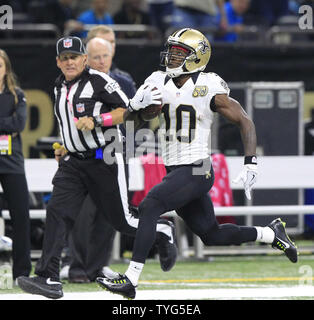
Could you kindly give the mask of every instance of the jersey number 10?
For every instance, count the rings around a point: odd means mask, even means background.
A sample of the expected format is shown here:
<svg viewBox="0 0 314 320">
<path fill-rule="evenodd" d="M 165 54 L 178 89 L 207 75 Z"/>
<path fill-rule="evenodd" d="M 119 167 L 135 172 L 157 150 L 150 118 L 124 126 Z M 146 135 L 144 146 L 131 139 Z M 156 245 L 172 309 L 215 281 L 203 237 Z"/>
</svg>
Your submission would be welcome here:
<svg viewBox="0 0 314 320">
<path fill-rule="evenodd" d="M 196 112 L 192 105 L 186 105 L 182 104 L 177 107 L 175 113 L 175 121 L 171 121 L 169 113 L 169 104 L 165 104 L 162 109 L 162 113 L 164 117 L 165 121 L 166 128 L 166 136 L 165 138 L 167 142 L 172 140 L 172 133 L 174 128 L 176 132 L 175 136 L 179 142 L 187 143 L 191 143 L 195 137 L 196 121 Z M 182 120 L 189 116 L 188 128 L 183 128 L 182 128 L 185 121 Z M 188 135 L 183 135 L 183 130 L 181 129 L 185 129 L 184 130 L 186 134 L 187 130 L 188 129 Z"/>
</svg>

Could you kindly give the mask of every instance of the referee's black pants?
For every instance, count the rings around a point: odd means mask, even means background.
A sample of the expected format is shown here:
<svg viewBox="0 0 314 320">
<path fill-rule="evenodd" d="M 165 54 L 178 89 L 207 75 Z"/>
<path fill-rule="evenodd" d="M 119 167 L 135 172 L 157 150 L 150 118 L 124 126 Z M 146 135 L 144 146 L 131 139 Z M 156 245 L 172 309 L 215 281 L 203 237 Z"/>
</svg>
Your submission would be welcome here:
<svg viewBox="0 0 314 320">
<path fill-rule="evenodd" d="M 103 214 L 95 206 L 90 196 L 88 194 L 85 199 L 72 231 L 68 236 L 69 261 L 70 265 L 69 272 L 69 279 L 73 279 L 86 276 L 91 280 L 94 281 L 101 271 L 104 266 L 109 266 L 116 231 L 108 222 Z"/>
<path fill-rule="evenodd" d="M 118 231 L 134 236 L 136 232 L 138 223 L 138 219 L 134 218 L 129 210 L 128 204 L 126 179 L 123 159 L 121 154 L 116 154 L 116 160 L 112 165 L 105 164 L 103 160 L 99 159 L 79 159 L 71 155 L 67 155 L 60 160 L 58 169 L 53 179 L 53 190 L 52 195 L 47 207 L 46 226 L 41 257 L 38 261 L 36 266 L 35 273 L 40 276 L 57 279 L 59 278 L 59 269 L 61 253 L 65 243 L 65 236 L 72 228 L 85 198 L 88 192 L 99 211 L 103 213 L 110 224 Z"/>
</svg>

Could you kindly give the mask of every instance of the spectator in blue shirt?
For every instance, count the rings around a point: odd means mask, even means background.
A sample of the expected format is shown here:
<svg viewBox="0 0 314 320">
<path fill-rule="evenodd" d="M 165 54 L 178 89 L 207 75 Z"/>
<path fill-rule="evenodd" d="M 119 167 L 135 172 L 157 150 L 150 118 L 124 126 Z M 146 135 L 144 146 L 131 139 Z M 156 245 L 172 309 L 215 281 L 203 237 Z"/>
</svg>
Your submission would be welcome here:
<svg viewBox="0 0 314 320">
<path fill-rule="evenodd" d="M 250 0 L 230 0 L 230 2 L 226 2 L 225 5 L 225 10 L 228 24 L 229 28 L 232 31 L 227 32 L 223 35 L 219 36 L 217 36 L 216 40 L 228 42 L 233 42 L 237 41 L 238 37 L 238 34 L 242 32 L 244 28 L 243 21 L 243 16 L 249 8 L 250 4 Z M 218 16 L 218 20 L 220 20 L 220 16 Z"/>
<path fill-rule="evenodd" d="M 111 15 L 107 12 L 108 6 L 108 0 L 92 0 L 92 4 L 91 9 L 83 12 L 77 19 L 80 22 L 85 25 L 86 24 L 100 24 L 109 25 L 114 24 L 114 21 Z M 87 31 L 83 31 L 79 36 L 83 38 L 87 37 Z"/>
</svg>

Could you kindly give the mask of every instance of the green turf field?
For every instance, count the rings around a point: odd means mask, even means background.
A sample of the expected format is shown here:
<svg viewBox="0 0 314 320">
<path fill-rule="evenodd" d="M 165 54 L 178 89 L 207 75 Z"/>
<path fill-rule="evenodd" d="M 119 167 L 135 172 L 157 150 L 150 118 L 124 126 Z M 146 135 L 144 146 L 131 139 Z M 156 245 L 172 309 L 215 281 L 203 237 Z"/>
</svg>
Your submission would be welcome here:
<svg viewBox="0 0 314 320">
<path fill-rule="evenodd" d="M 174 268 L 169 272 L 162 272 L 157 260 L 148 260 L 144 268 L 138 290 L 188 289 L 207 288 L 246 288 L 295 286 L 299 284 L 311 284 L 314 279 L 314 255 L 304 255 L 299 257 L 299 262 L 295 264 L 291 263 L 283 256 L 274 256 L 226 257 L 214 257 L 207 261 L 178 261 Z M 95 291 L 100 290 L 95 283 L 85 284 L 71 284 L 64 280 L 64 292 L 89 291 Z M 113 263 L 111 268 L 122 273 L 126 270 L 128 263 Z M 14 286 L 12 289 L 1 289 L 0 293 L 21 293 L 20 289 Z"/>
</svg>

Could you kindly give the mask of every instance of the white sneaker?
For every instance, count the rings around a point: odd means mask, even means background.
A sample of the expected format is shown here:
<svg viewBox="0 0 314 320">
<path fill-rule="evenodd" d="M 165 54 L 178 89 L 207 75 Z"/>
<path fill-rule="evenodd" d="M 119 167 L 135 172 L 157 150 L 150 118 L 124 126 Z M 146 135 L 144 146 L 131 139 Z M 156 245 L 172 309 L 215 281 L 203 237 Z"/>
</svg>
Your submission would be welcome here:
<svg viewBox="0 0 314 320">
<path fill-rule="evenodd" d="M 60 275 L 60 280 L 68 279 L 69 277 L 69 270 L 70 266 L 69 265 L 65 265 L 60 271 L 59 277 Z"/>
</svg>

